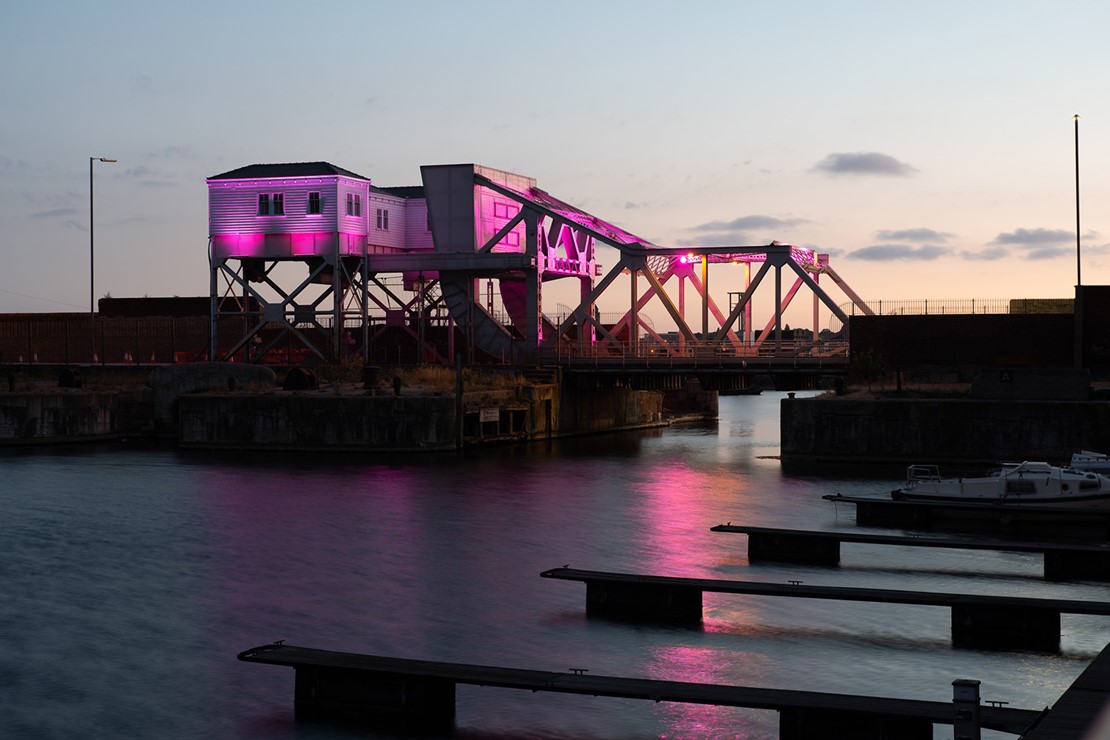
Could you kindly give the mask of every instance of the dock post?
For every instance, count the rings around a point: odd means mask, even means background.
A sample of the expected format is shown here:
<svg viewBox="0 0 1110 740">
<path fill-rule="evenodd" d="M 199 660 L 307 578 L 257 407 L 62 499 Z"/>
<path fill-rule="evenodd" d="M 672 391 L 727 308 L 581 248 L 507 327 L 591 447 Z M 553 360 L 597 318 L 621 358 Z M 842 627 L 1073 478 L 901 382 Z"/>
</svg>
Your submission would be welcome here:
<svg viewBox="0 0 1110 740">
<path fill-rule="evenodd" d="M 804 533 L 785 533 L 781 532 L 767 533 L 748 532 L 748 556 L 750 563 L 763 560 L 825 565 L 837 565 L 840 561 L 840 541 L 837 539 L 808 535 Z"/>
<path fill-rule="evenodd" d="M 295 711 L 298 717 L 395 725 L 408 729 L 443 730 L 452 728 L 455 715 L 455 682 L 447 679 L 383 672 L 309 666 L 295 666 Z"/>
<path fill-rule="evenodd" d="M 1110 569 L 1110 554 L 1097 552 L 1054 550 L 1046 550 L 1044 554 L 1044 574 L 1046 579 L 1055 581 L 1078 580 L 1106 580 L 1106 574 Z"/>
<path fill-rule="evenodd" d="M 702 620 L 702 591 L 695 587 L 683 586 L 617 582 L 598 580 L 587 580 L 587 614 L 635 621 L 673 623 L 696 623 Z"/>
<path fill-rule="evenodd" d="M 955 740 L 981 740 L 980 713 L 980 680 L 958 679 L 952 682 L 953 690 L 954 718 L 953 724 Z"/>
<path fill-rule="evenodd" d="M 964 647 L 991 648 L 1025 648 L 1039 650 L 1055 651 L 1059 649 L 1061 621 L 1060 611 L 1048 608 L 980 605 L 953 605 L 951 620 L 953 645 Z"/>
<path fill-rule="evenodd" d="M 814 738 L 851 738 L 855 740 L 931 740 L 933 736 L 933 724 L 925 720 L 879 714 L 868 714 L 827 710 L 783 709 L 780 713 L 779 740 L 810 740 Z"/>
</svg>

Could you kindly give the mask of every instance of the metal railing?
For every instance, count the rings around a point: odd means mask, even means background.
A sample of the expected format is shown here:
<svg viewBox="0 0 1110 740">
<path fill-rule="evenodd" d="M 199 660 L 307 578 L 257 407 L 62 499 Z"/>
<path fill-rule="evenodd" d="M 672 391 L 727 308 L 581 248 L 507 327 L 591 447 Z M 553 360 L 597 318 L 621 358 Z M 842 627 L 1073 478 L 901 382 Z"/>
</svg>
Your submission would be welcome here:
<svg viewBox="0 0 1110 740">
<path fill-rule="evenodd" d="M 875 315 L 886 316 L 918 315 L 1025 314 L 1048 313 L 1053 314 L 1074 312 L 1074 300 L 1063 298 L 1023 298 L 1019 299 L 995 298 L 986 299 L 974 298 L 958 298 L 954 299 L 908 299 L 880 300 L 867 303 Z M 848 316 L 863 315 L 863 311 L 853 303 L 843 303 L 837 307 Z M 833 315 L 830 320 L 830 329 L 839 332 L 843 324 Z"/>
</svg>

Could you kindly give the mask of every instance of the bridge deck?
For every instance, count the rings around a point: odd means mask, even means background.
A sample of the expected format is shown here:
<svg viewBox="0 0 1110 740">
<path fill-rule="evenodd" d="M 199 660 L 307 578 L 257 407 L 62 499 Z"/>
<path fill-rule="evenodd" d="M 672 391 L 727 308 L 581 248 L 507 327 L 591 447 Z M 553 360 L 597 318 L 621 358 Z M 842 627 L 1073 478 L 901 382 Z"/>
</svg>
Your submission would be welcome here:
<svg viewBox="0 0 1110 740">
<path fill-rule="evenodd" d="M 941 724 L 953 724 L 953 707 L 952 703 L 780 689 L 773 689 L 596 675 L 590 675 L 581 669 L 546 671 L 377 656 L 273 644 L 250 649 L 238 654 L 238 660 L 298 668 L 318 668 L 441 679 L 461 684 L 645 700 L 678 702 L 777 710 L 795 709 L 895 716 Z M 980 710 L 982 727 L 1016 734 L 1025 730 L 1041 713 L 1032 710 L 984 705 Z"/>
</svg>

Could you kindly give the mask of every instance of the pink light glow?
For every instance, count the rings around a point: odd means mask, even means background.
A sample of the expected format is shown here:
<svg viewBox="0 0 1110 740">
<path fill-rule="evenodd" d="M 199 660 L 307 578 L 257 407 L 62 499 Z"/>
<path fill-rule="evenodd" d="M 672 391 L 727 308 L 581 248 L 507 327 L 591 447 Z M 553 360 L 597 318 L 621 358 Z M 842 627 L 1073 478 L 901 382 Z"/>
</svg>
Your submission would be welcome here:
<svg viewBox="0 0 1110 740">
<path fill-rule="evenodd" d="M 741 654 L 739 670 L 744 680 L 737 680 L 737 655 L 709 648 L 681 645 L 651 648 L 651 659 L 648 665 L 648 676 L 652 679 L 714 684 L 759 686 L 765 684 L 767 672 L 766 658 L 757 654 Z M 738 716 L 751 711 L 732 707 L 666 702 L 656 705 L 655 712 L 671 728 L 671 732 L 660 734 L 661 738 L 708 737 L 718 736 L 722 727 L 735 726 Z M 739 732 L 728 737 L 743 738 L 746 734 Z"/>
</svg>

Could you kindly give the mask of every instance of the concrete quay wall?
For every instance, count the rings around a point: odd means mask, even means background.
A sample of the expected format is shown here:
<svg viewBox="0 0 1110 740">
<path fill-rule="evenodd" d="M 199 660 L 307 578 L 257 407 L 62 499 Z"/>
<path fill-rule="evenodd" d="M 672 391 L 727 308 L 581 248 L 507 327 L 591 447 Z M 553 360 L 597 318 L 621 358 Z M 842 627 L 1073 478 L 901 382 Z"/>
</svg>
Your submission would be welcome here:
<svg viewBox="0 0 1110 740">
<path fill-rule="evenodd" d="M 99 392 L 68 389 L 64 391 L 36 392 L 12 392 L 0 393 L 0 446 L 66 443 L 113 439 L 144 434 L 150 429 L 151 403 L 148 393 L 140 391 L 116 392 L 103 391 Z"/>
<path fill-rule="evenodd" d="M 36 373 L 9 374 L 9 393 L 0 394 L 0 445 L 62 443 L 145 436 L 176 440 L 183 447 L 223 449 L 418 451 L 455 448 L 461 430 L 464 445 L 490 444 L 664 426 L 662 394 L 623 387 L 600 389 L 557 383 L 463 392 L 460 421 L 454 393 L 383 394 L 380 388 L 369 392 L 336 386 L 302 391 L 279 390 L 271 369 L 230 363 L 195 363 L 135 371 L 146 375 L 146 386 L 119 390 L 96 390 L 65 387 L 15 390 L 15 385 L 44 384 L 48 376 L 59 374 L 59 368 L 32 368 Z M 90 368 L 89 376 L 102 368 Z"/>
<path fill-rule="evenodd" d="M 346 396 L 309 393 L 205 393 L 185 395 L 178 400 L 179 445 L 187 448 L 277 450 L 390 450 L 395 451 L 452 449 L 454 445 L 454 398 L 441 396 Z"/>
<path fill-rule="evenodd" d="M 212 449 L 295 450 L 427 451 L 454 449 L 459 444 L 455 395 L 342 395 L 311 391 L 307 392 L 225 392 L 182 395 L 177 402 L 179 446 L 189 448 Z M 553 386 L 525 386 L 520 392 L 511 390 L 463 393 L 463 443 L 467 445 L 527 440 L 664 425 L 660 393 L 620 389 L 568 394 Z"/>
<path fill-rule="evenodd" d="M 834 463 L 857 464 L 990 464 L 1005 460 L 1042 460 L 1056 463 L 1067 462 L 1073 452 L 1083 449 L 1110 451 L 1110 401 L 1053 401 L 954 399 L 858 399 L 827 397 L 782 399 L 780 411 L 781 458 L 783 465 L 807 466 Z"/>
</svg>

